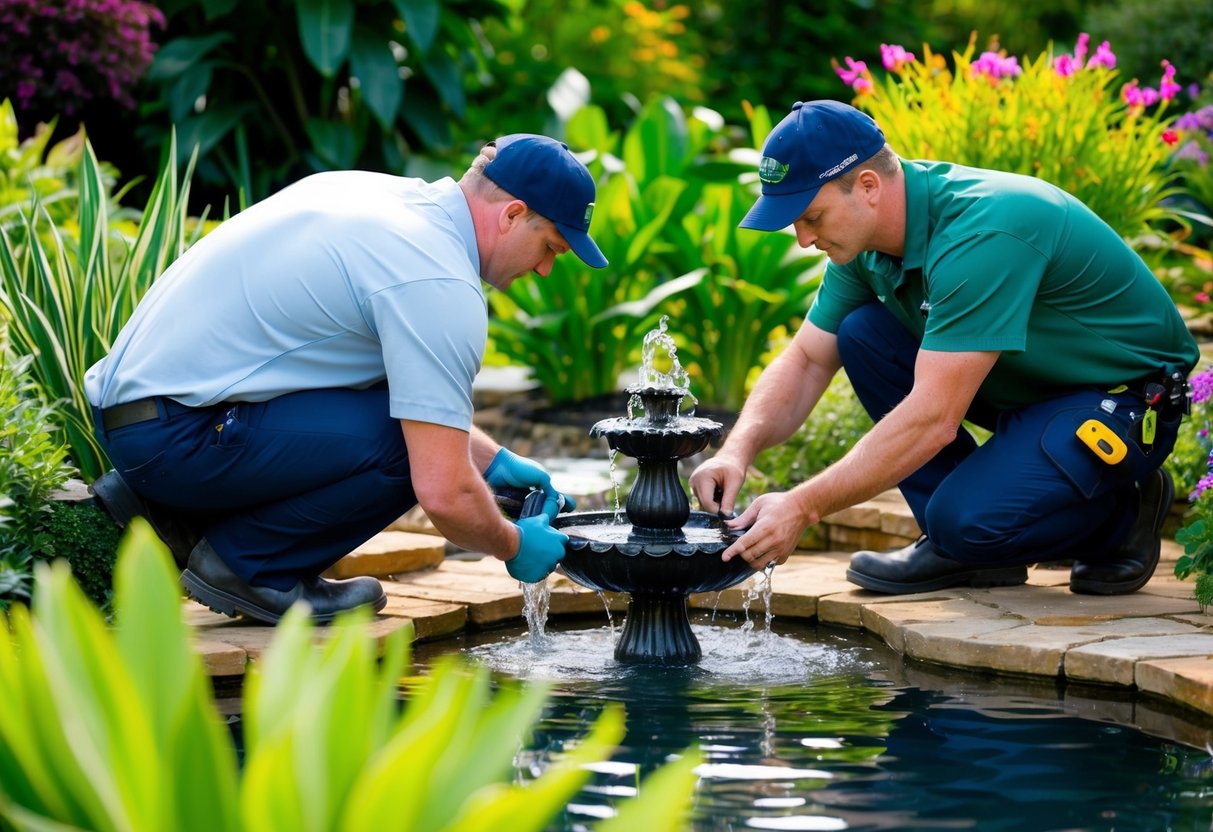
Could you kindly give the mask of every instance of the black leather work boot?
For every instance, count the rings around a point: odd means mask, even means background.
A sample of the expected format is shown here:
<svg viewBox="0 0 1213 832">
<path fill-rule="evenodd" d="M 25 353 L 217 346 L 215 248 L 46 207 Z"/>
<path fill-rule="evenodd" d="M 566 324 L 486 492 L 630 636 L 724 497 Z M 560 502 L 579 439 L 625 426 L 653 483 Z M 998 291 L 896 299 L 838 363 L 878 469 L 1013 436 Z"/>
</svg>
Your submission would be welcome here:
<svg viewBox="0 0 1213 832">
<path fill-rule="evenodd" d="M 375 578 L 363 577 L 341 580 L 329 580 L 318 577 L 303 578 L 289 591 L 251 585 L 237 577 L 206 540 L 201 539 L 190 554 L 187 567 L 180 579 L 190 595 L 214 611 L 233 617 L 239 614 L 270 624 L 276 624 L 293 604 L 302 600 L 309 605 L 312 619 L 317 623 L 327 623 L 346 610 L 369 605 L 377 612 L 386 605 L 387 599 L 379 582 Z"/>
<path fill-rule="evenodd" d="M 849 581 L 871 591 L 889 594 L 905 594 L 932 591 L 953 586 L 992 587 L 1013 586 L 1025 583 L 1027 579 L 1027 566 L 977 566 L 942 557 L 925 535 L 911 545 L 892 552 L 859 551 L 852 556 L 846 576 Z"/>
<path fill-rule="evenodd" d="M 1153 575 L 1160 559 L 1162 529 L 1174 498 L 1174 485 L 1170 473 L 1161 467 L 1138 484 L 1139 498 L 1138 514 L 1125 540 L 1109 558 L 1095 562 L 1077 560 L 1071 570 L 1070 587 L 1072 592 L 1081 594 L 1112 595 L 1132 593 L 1145 585 Z"/>
<path fill-rule="evenodd" d="M 113 520 L 120 529 L 124 529 L 136 515 L 144 517 L 160 539 L 170 550 L 179 568 L 185 568 L 191 551 L 200 539 L 201 533 L 169 508 L 147 501 L 131 489 L 115 469 L 110 469 L 88 487 L 96 502 Z"/>
</svg>

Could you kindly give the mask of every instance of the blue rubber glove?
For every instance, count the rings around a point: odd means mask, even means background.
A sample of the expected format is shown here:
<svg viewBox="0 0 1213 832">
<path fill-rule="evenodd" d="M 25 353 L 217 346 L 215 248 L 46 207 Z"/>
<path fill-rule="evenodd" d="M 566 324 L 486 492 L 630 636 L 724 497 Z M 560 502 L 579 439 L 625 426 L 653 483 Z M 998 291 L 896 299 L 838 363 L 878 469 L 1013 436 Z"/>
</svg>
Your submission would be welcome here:
<svg viewBox="0 0 1213 832">
<path fill-rule="evenodd" d="M 509 574 L 516 579 L 525 583 L 535 583 L 543 581 L 556 567 L 565 554 L 565 545 L 569 537 L 550 525 L 550 518 L 545 512 L 522 520 L 516 524 L 520 531 L 520 542 L 518 551 L 512 558 L 506 561 L 506 567 Z"/>
<path fill-rule="evenodd" d="M 560 511 L 573 511 L 577 505 L 572 498 L 559 492 L 552 486 L 550 474 L 539 464 L 529 459 L 517 455 L 505 448 L 501 447 L 484 473 L 484 478 L 489 486 L 508 486 L 520 488 L 531 488 L 543 490 L 548 498 L 544 504 L 544 511 L 554 518 Z"/>
</svg>

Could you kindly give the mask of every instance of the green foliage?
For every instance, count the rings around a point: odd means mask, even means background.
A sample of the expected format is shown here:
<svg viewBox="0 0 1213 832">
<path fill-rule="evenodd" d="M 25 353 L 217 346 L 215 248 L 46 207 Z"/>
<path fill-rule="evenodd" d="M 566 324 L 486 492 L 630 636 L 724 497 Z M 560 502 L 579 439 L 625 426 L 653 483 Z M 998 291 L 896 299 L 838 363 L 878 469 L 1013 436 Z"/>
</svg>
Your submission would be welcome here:
<svg viewBox="0 0 1213 832">
<path fill-rule="evenodd" d="M 493 694 L 485 669 L 471 670 L 449 660 L 415 683 L 405 709 L 398 708 L 398 682 L 407 662 L 407 633 L 396 630 L 379 649 L 364 615 L 346 615 L 320 647 L 305 611 L 296 607 L 280 623 L 261 661 L 251 669 L 245 692 L 245 754 L 243 767 L 215 703 L 201 658 L 192 651 L 171 560 L 145 523 L 138 519 L 121 547 L 116 576 L 117 625 L 112 631 L 75 586 L 63 561 L 40 566 L 32 616 L 25 606 L 13 607 L 0 641 L 0 696 L 6 715 L 0 722 L 0 825 L 19 830 L 79 829 L 168 830 L 365 830 L 389 828 L 420 830 L 541 830 L 589 776 L 586 765 L 604 759 L 624 733 L 623 712 L 609 708 L 576 747 L 528 787 L 505 784 L 513 755 L 546 697 L 544 688 L 508 686 Z M 677 829 L 682 819 L 661 815 L 664 806 L 685 804 L 694 780 L 692 756 L 686 762 L 645 782 L 641 797 L 625 806 L 609 828 Z"/>
<path fill-rule="evenodd" d="M 86 596 L 103 611 L 111 609 L 113 574 L 120 538 L 120 531 L 114 522 L 103 510 L 91 503 L 77 503 L 57 502 L 52 504 L 45 525 L 45 546 L 37 555 L 41 559 L 64 558 L 69 564 L 74 578 Z"/>
<path fill-rule="evenodd" d="M 1182 0 L 1118 0 L 1117 2 L 1100 4 L 1086 12 L 1086 25 L 1096 43 L 1106 39 L 1117 45 L 1118 68 L 1125 79 L 1138 78 L 1144 84 L 1152 84 L 1161 72 L 1160 59 L 1167 58 L 1179 71 L 1178 79 L 1184 84 L 1202 80 L 1213 68 L 1213 5 Z"/>
<path fill-rule="evenodd" d="M 146 78 L 153 90 L 140 133 L 145 147 L 158 148 L 175 128 L 182 163 L 197 147 L 200 184 L 230 196 L 238 190 L 246 202 L 255 202 L 305 174 L 319 170 L 363 168 L 403 172 L 409 155 L 419 148 L 438 153 L 451 148 L 451 123 L 465 117 L 467 82 L 484 62 L 478 21 L 503 13 L 497 0 L 275 0 L 242 4 L 231 0 L 177 0 L 166 5 L 171 39 L 159 50 Z"/>
<path fill-rule="evenodd" d="M 84 372 L 105 355 L 141 297 L 156 278 L 201 234 L 204 225 L 187 223 L 187 203 L 192 164 L 179 187 L 175 157 L 171 154 L 155 183 L 133 240 L 124 241 L 123 250 L 112 252 L 108 216 L 105 208 L 106 180 L 90 146 L 86 143 L 77 174 L 80 191 L 76 234 L 71 237 L 56 225 L 35 196 L 19 226 L 27 245 L 17 245 L 0 227 L 0 303 L 8 320 L 11 341 L 18 354 L 34 357 L 30 370 L 47 398 L 61 402 L 58 409 L 74 463 L 88 482 L 107 470 L 108 462 L 94 436 L 92 411 L 83 391 Z M 50 246 L 42 244 L 43 234 L 51 236 Z"/>
<path fill-rule="evenodd" d="M 29 373 L 30 357 L 14 358 L 0 339 L 0 411 L 6 415 L 0 426 L 0 609 L 13 601 L 28 602 L 31 556 L 47 546 L 45 526 L 52 494 L 68 479 L 69 469 L 65 462 L 62 438 L 54 429 L 53 410 L 41 400 Z"/>
<path fill-rule="evenodd" d="M 704 103 L 706 98 L 702 75 L 711 63 L 701 44 L 692 6 L 684 3 L 644 3 L 633 0 L 504 0 L 511 13 L 485 22 L 484 36 L 493 46 L 492 60 L 486 64 L 485 88 L 471 97 L 469 124 L 490 124 L 500 133 L 523 132 L 558 132 L 576 109 L 591 101 L 605 111 L 611 123 L 627 123 L 643 103 L 661 95 L 691 103 Z"/>
<path fill-rule="evenodd" d="M 588 398 L 618 390 L 620 375 L 637 365 L 644 333 L 653 328 L 663 313 L 677 316 L 671 331 L 685 353 L 694 391 L 704 404 L 739 407 L 749 372 L 769 347 L 770 333 L 802 316 L 817 285 L 816 260 L 799 253 L 791 236 L 739 231 L 736 224 L 754 199 L 741 177 L 755 169 L 749 157 L 720 151 L 725 126 L 717 113 L 699 107 L 689 119 L 671 99 L 656 99 L 648 104 L 622 137 L 607 130 L 605 113 L 597 107 L 583 107 L 566 126 L 569 146 L 591 154 L 590 169 L 601 179 L 590 231 L 611 263 L 597 271 L 568 256 L 559 258 L 548 278 L 518 280 L 505 292 L 490 292 L 490 334 L 497 352 L 530 369 L 552 402 Z M 765 109 L 754 113 L 756 127 L 770 128 Z"/>
<path fill-rule="evenodd" d="M 946 60 L 925 48 L 919 59 L 902 64 L 874 82 L 871 92 L 858 95 L 856 105 L 870 113 L 882 127 L 890 145 L 904 157 L 934 159 L 1037 176 L 1073 193 L 1123 236 L 1130 239 L 1146 233 L 1151 223 L 1174 217 L 1160 202 L 1173 191 L 1175 174 L 1164 167 L 1171 150 L 1162 138 L 1167 127 L 1166 102 L 1147 108 L 1130 106 L 1124 101 L 1115 71 L 1091 65 L 1066 77 L 1054 69 L 1050 51 L 1023 62 L 1021 75 L 1000 78 L 977 65 L 974 37 L 963 52 L 953 52 L 953 70 L 948 70 Z"/>
<path fill-rule="evenodd" d="M 874 424 L 857 399 L 845 374 L 840 372 L 829 385 L 809 420 L 784 443 L 761 452 L 754 460 L 741 497 L 743 502 L 765 492 L 788 490 L 842 458 Z"/>
</svg>

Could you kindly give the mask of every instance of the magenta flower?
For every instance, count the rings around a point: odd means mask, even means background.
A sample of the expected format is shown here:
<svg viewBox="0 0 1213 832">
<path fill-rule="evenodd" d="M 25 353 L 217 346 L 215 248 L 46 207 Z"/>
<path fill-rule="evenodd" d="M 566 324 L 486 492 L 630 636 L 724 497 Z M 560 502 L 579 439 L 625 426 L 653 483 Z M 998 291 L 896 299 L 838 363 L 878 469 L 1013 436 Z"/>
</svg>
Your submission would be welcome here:
<svg viewBox="0 0 1213 832">
<path fill-rule="evenodd" d="M 915 62 L 915 54 L 906 51 L 902 46 L 881 43 L 880 48 L 881 57 L 884 68 L 889 71 L 899 71 L 905 64 Z"/>
<path fill-rule="evenodd" d="M 1076 73 L 1081 67 L 1081 63 L 1077 61 L 1074 57 L 1068 54 L 1055 57 L 1053 63 L 1054 70 L 1062 77 L 1069 77 Z"/>
<path fill-rule="evenodd" d="M 1138 107 L 1143 108 L 1151 106 L 1159 101 L 1159 93 L 1154 89 L 1149 87 L 1139 88 L 1135 78 L 1122 88 L 1122 95 L 1127 104 L 1131 107 Z"/>
<path fill-rule="evenodd" d="M 1004 57 L 994 52 L 986 51 L 970 65 L 970 75 L 986 75 L 993 79 L 1018 76 L 1022 71 L 1015 56 Z"/>
<path fill-rule="evenodd" d="M 866 63 L 862 61 L 855 61 L 849 56 L 844 58 L 848 68 L 836 66 L 835 71 L 844 82 L 857 92 L 865 92 L 872 90 L 872 82 L 865 76 L 868 71 Z"/>
<path fill-rule="evenodd" d="M 1087 63 L 1087 68 L 1093 68 L 1101 66 L 1110 69 L 1114 69 L 1118 63 L 1115 55 L 1111 50 L 1109 42 L 1105 39 L 1097 48 L 1095 52 Z"/>
<path fill-rule="evenodd" d="M 1075 45 L 1074 54 L 1074 58 L 1077 64 L 1081 67 L 1087 55 L 1089 42 L 1089 33 L 1083 32 L 1078 37 Z"/>
<path fill-rule="evenodd" d="M 1161 64 L 1164 68 L 1164 73 L 1160 83 L 1159 93 L 1162 100 L 1167 101 L 1173 100 L 1183 87 L 1174 81 L 1174 77 L 1176 73 L 1176 69 L 1169 61 L 1164 59 Z"/>
</svg>

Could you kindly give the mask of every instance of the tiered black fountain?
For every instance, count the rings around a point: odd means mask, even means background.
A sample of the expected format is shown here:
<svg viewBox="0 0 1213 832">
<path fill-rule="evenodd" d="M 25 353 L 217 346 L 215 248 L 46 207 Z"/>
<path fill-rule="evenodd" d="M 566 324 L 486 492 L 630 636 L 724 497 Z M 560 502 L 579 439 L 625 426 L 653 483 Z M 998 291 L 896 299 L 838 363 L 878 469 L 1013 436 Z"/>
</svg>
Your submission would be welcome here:
<svg viewBox="0 0 1213 832">
<path fill-rule="evenodd" d="M 687 610 L 687 595 L 729 588 L 755 573 L 741 557 L 724 563 L 719 555 L 739 534 L 725 528 L 721 516 L 692 510 L 678 474 L 678 461 L 694 454 L 720 438 L 723 428 L 719 422 L 680 413 L 683 400 L 689 396 L 685 373 L 679 365 L 663 317 L 661 327 L 645 337 L 641 383 L 630 388 L 629 416 L 601 420 L 591 428 L 590 435 L 605 438 L 610 448 L 637 460 L 638 474 L 625 505 L 626 522 L 617 512 L 578 512 L 557 517 L 553 525 L 570 536 L 560 570 L 571 579 L 593 590 L 629 593 L 625 624 L 613 654 L 618 662 L 674 665 L 694 663 L 701 657 L 701 648 L 690 626 Z M 658 344 L 666 347 L 674 367 L 669 374 L 653 370 L 653 355 Z M 637 402 L 644 412 L 640 417 L 631 415 Z"/>
</svg>

